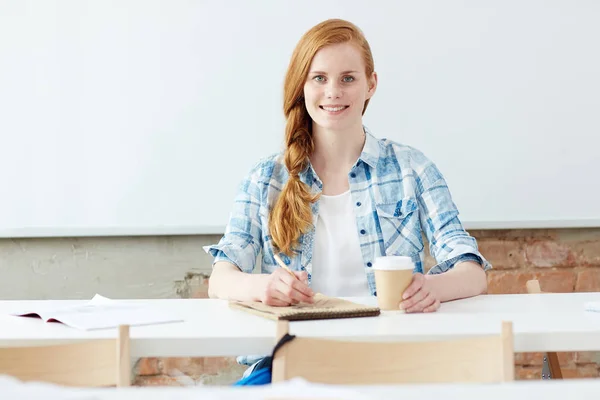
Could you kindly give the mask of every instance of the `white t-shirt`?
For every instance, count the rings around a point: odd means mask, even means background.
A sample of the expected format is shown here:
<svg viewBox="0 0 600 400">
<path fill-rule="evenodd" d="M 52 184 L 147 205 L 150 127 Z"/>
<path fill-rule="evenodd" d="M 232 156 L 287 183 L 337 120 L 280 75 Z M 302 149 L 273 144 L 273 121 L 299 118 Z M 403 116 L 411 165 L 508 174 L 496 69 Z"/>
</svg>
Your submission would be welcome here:
<svg viewBox="0 0 600 400">
<path fill-rule="evenodd" d="M 370 294 L 364 265 L 362 257 L 350 190 L 339 195 L 331 196 L 321 195 L 319 203 L 319 213 L 315 230 L 314 246 L 312 260 L 312 267 L 311 288 L 316 292 L 329 296 L 347 297 L 358 296 L 369 296 Z"/>
</svg>

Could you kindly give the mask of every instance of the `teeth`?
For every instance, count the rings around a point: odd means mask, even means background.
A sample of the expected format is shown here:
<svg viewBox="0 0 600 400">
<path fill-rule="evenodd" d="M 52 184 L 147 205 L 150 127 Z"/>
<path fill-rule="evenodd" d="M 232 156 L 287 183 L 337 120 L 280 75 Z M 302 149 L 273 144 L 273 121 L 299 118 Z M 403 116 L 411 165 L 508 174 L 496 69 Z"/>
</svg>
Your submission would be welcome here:
<svg viewBox="0 0 600 400">
<path fill-rule="evenodd" d="M 334 107 L 336 108 L 328 107 L 323 107 L 324 110 L 331 112 L 336 112 L 341 110 L 345 108 L 344 106 L 340 107 Z"/>
</svg>

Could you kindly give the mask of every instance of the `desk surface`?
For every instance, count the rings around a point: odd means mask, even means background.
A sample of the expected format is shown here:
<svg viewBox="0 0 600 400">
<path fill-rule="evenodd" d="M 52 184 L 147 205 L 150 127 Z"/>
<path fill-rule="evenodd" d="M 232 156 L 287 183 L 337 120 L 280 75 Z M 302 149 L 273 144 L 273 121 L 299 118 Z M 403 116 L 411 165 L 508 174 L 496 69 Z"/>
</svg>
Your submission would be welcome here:
<svg viewBox="0 0 600 400">
<path fill-rule="evenodd" d="M 76 389 L 36 383 L 20 384 L 0 379 L 0 389 L 7 399 L 15 398 L 32 400 L 43 399 L 56 399 L 132 400 L 136 399 L 151 400 L 165 399 L 180 400 L 222 400 L 293 399 L 343 399 L 347 400 L 386 399 L 418 400 L 429 399 L 460 400 L 528 400 L 534 397 L 538 397 L 544 400 L 597 400 L 600 392 L 600 380 L 590 379 L 543 381 L 519 381 L 501 384 L 432 384 L 381 386 L 341 386 L 312 384 L 299 380 L 274 385 L 246 387 L 144 387 L 89 389 Z"/>
<path fill-rule="evenodd" d="M 505 295 L 486 295 L 444 303 L 438 312 L 429 314 L 407 314 L 383 312 L 379 317 L 293 322 L 290 328 L 292 334 L 350 340 L 406 341 L 439 340 L 499 333 L 502 320 L 513 321 L 516 352 L 547 351 L 573 351 L 600 350 L 600 313 L 584 311 L 584 303 L 588 301 L 600 301 L 600 293 L 573 293 L 567 294 Z M 170 299 L 166 300 L 134 300 L 148 302 L 186 320 L 182 322 L 131 328 L 131 352 L 134 357 L 173 357 L 258 355 L 270 353 L 274 342 L 275 322 L 237 310 L 230 309 L 225 301 L 210 299 Z M 43 301 L 0 301 L 0 346 L 15 346 L 49 344 L 96 338 L 114 337 L 115 329 L 84 332 L 56 323 L 45 323 L 37 319 L 8 316 L 9 312 L 27 309 L 34 310 L 49 309 L 81 303 L 83 301 L 47 300 Z M 376 298 L 351 298 L 363 304 L 376 304 Z"/>
</svg>

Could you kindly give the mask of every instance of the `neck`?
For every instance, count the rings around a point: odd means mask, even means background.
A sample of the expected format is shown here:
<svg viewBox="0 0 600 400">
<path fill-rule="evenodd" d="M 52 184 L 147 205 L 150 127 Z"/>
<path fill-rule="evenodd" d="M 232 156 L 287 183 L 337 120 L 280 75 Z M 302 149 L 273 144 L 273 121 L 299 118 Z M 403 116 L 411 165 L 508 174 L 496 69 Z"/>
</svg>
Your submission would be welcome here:
<svg viewBox="0 0 600 400">
<path fill-rule="evenodd" d="M 365 141 L 365 134 L 362 125 L 345 131 L 330 131 L 313 125 L 313 131 L 314 151 L 311 157 L 311 161 L 314 166 L 319 169 L 330 169 L 348 171 L 359 157 L 363 149 Z"/>
</svg>

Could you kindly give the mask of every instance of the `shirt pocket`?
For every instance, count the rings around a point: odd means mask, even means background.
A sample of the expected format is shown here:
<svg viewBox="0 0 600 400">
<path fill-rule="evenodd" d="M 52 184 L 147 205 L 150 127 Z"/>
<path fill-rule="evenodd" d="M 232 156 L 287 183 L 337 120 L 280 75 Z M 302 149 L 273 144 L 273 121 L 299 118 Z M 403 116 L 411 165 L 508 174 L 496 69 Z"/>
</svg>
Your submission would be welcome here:
<svg viewBox="0 0 600 400">
<path fill-rule="evenodd" d="M 418 206 L 416 200 L 412 198 L 407 198 L 396 202 L 390 203 L 382 203 L 376 204 L 376 210 L 378 218 L 385 249 L 385 255 L 390 256 L 413 256 L 423 250 L 423 239 L 422 237 Z"/>
</svg>

